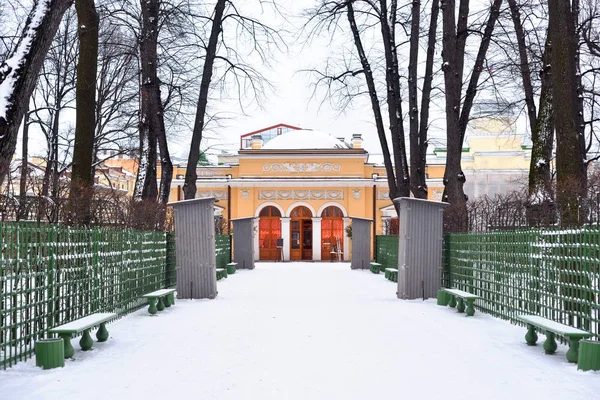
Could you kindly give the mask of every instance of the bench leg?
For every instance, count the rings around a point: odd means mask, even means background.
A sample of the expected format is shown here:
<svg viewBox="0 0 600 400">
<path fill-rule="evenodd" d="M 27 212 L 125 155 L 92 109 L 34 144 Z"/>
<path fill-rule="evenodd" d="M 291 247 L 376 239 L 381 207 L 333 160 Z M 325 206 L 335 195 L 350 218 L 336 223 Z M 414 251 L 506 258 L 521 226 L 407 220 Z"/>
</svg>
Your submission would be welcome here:
<svg viewBox="0 0 600 400">
<path fill-rule="evenodd" d="M 466 300 L 467 304 L 466 311 L 466 316 L 472 316 L 475 314 L 474 303 L 474 299 L 468 299 Z"/>
<path fill-rule="evenodd" d="M 171 306 L 170 299 L 170 294 L 167 294 L 164 298 L 164 306 L 167 308 Z"/>
<path fill-rule="evenodd" d="M 90 335 L 90 329 L 86 329 L 85 331 L 84 329 L 83 335 L 80 341 L 79 342 L 80 345 L 82 350 L 85 351 L 91 350 L 91 349 L 93 345 L 93 341 Z"/>
<path fill-rule="evenodd" d="M 159 297 L 158 299 L 157 310 L 159 311 L 163 311 L 165 307 L 162 297 Z"/>
<path fill-rule="evenodd" d="M 172 305 L 175 305 L 175 294 L 173 293 L 171 293 L 169 294 L 170 298 L 171 301 L 170 301 Z"/>
<path fill-rule="evenodd" d="M 570 339 L 570 345 L 569 349 L 566 354 L 567 361 L 570 363 L 576 363 L 578 362 L 578 358 L 579 344 L 580 338 L 576 338 L 572 337 Z"/>
<path fill-rule="evenodd" d="M 156 300 L 156 298 L 149 298 L 148 303 L 149 301 L 149 305 L 148 312 L 152 315 L 153 315 L 157 313 Z"/>
<path fill-rule="evenodd" d="M 525 338 L 527 345 L 531 346 L 535 346 L 537 342 L 538 338 L 538 336 L 533 325 L 529 324 L 527 326 L 527 332 L 525 336 Z"/>
<path fill-rule="evenodd" d="M 457 308 L 457 312 L 460 313 L 461 313 L 465 311 L 465 307 L 464 302 L 462 298 L 460 298 L 458 299 Z"/>
<path fill-rule="evenodd" d="M 104 342 L 108 339 L 109 335 L 109 333 L 107 329 L 106 328 L 106 323 L 101 323 L 99 328 L 96 334 L 96 337 L 98 342 Z"/>
<path fill-rule="evenodd" d="M 452 295 L 450 295 L 450 299 L 448 303 L 448 306 L 452 308 L 456 307 L 457 304 L 456 301 L 455 297 Z"/>
<path fill-rule="evenodd" d="M 73 357 L 74 353 L 74 349 L 71 343 L 71 334 L 69 333 L 62 333 L 58 335 L 63 339 L 64 345 L 64 359 Z"/>
<path fill-rule="evenodd" d="M 543 345 L 546 354 L 554 354 L 557 348 L 557 344 L 555 340 L 555 334 L 551 332 L 547 332 L 547 337 Z"/>
</svg>

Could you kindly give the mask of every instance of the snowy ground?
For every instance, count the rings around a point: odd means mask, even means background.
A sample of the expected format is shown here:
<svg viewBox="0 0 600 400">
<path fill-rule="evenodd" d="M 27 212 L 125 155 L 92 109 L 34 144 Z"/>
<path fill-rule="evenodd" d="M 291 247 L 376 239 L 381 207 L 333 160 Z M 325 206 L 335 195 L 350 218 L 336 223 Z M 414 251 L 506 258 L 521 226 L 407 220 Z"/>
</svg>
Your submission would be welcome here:
<svg viewBox="0 0 600 400">
<path fill-rule="evenodd" d="M 479 313 L 469 319 L 446 307 L 438 307 L 434 301 L 401 301 L 395 298 L 395 284 L 367 271 L 351 271 L 348 264 L 312 263 L 259 263 L 254 271 L 244 271 L 219 282 L 219 297 L 212 301 L 179 300 L 176 305 L 151 318 L 144 309 L 110 325 L 110 340 L 105 343 L 95 343 L 93 351 L 83 353 L 74 338 L 75 360 L 67 360 L 65 368 L 45 371 L 36 368 L 32 359 L 0 374 L 0 399 L 7 399 L 230 399 L 442 399 L 597 399 L 600 392 L 600 373 L 580 372 L 565 360 L 566 348 L 561 346 L 555 356 L 544 355 L 541 346 L 529 347 L 524 344 L 524 329 Z"/>
</svg>

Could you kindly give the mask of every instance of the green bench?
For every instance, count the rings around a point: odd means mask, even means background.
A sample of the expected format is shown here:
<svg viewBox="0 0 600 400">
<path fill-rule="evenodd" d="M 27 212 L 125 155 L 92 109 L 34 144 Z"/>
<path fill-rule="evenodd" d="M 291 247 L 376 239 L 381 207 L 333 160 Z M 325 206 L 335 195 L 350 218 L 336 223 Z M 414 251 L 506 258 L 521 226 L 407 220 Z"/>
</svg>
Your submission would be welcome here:
<svg viewBox="0 0 600 400">
<path fill-rule="evenodd" d="M 216 279 L 218 280 L 229 277 L 228 276 L 227 269 L 223 268 L 217 268 L 216 271 Z"/>
<path fill-rule="evenodd" d="M 475 312 L 474 305 L 474 301 L 482 297 L 475 295 L 468 292 L 456 289 L 448 288 L 443 288 L 441 289 L 449 295 L 448 306 L 454 308 L 455 306 L 459 313 L 465 312 L 465 302 L 467 303 L 466 310 L 466 316 L 473 316 Z M 458 297 L 458 301 L 456 300 Z"/>
<path fill-rule="evenodd" d="M 579 340 L 593 336 L 592 334 L 586 331 L 566 325 L 535 315 L 517 315 L 517 319 L 527 324 L 527 331 L 525 338 L 527 345 L 535 346 L 538 338 L 534 328 L 537 328 L 546 334 L 546 339 L 543 345 L 544 350 L 546 354 L 554 354 L 557 348 L 557 344 L 555 339 L 555 335 L 559 335 L 569 339 L 569 349 L 566 354 L 567 362 L 574 363 L 578 362 L 579 344 Z"/>
<path fill-rule="evenodd" d="M 149 306 L 148 311 L 152 316 L 158 312 L 156 311 L 161 311 L 175 303 L 175 298 L 174 294 L 177 289 L 161 289 L 144 295 L 141 297 L 148 299 Z"/>
<path fill-rule="evenodd" d="M 370 262 L 370 271 L 375 274 L 379 274 L 381 271 L 382 265 L 376 262 Z"/>
<path fill-rule="evenodd" d="M 48 332 L 57 334 L 63 339 L 64 345 L 64 358 L 71 358 L 74 354 L 74 349 L 71 343 L 71 339 L 73 334 L 83 333 L 82 337 L 79 342 L 80 346 L 83 351 L 91 350 L 93 345 L 93 341 L 90 335 L 90 330 L 95 327 L 99 326 L 96 336 L 98 342 L 103 342 L 107 340 L 109 335 L 105 325 L 108 321 L 115 319 L 118 315 L 115 313 L 95 313 L 68 323 L 52 328 Z"/>
<path fill-rule="evenodd" d="M 231 262 L 226 265 L 227 274 L 229 275 L 231 274 L 235 274 L 237 267 L 238 263 L 234 262 Z"/>
<path fill-rule="evenodd" d="M 385 278 L 393 282 L 397 282 L 398 274 L 398 270 L 394 268 L 385 268 L 384 272 L 385 274 Z"/>
</svg>

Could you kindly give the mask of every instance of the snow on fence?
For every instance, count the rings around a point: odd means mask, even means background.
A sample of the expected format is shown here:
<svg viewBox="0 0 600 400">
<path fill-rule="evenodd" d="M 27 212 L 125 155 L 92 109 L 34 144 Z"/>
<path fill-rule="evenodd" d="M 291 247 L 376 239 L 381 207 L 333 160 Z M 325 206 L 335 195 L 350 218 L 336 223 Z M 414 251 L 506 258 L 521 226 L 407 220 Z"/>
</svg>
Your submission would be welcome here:
<svg viewBox="0 0 600 400">
<path fill-rule="evenodd" d="M 445 261 L 443 285 L 468 291 L 482 297 L 476 303 L 477 309 L 517 324 L 516 316 L 523 313 L 538 315 L 559 322 L 587 330 L 600 340 L 600 231 L 597 227 L 568 230 L 525 230 L 482 233 L 448 234 L 445 240 Z"/>
<path fill-rule="evenodd" d="M 174 241 L 171 235 L 163 232 L 122 230 L 95 228 L 74 228 L 55 225 L 40 225 L 29 223 L 0 223 L 0 368 L 5 368 L 31 356 L 35 340 L 48 337 L 48 329 L 95 312 L 115 312 L 121 317 L 144 306 L 147 302 L 139 296 L 145 293 L 175 285 Z"/>
</svg>

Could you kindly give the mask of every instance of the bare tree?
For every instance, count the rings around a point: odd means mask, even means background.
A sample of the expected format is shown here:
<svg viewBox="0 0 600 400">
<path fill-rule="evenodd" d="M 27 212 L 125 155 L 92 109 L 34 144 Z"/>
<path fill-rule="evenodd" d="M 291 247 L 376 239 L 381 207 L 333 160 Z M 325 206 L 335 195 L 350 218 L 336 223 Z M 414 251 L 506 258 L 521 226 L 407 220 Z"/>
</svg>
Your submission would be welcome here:
<svg viewBox="0 0 600 400">
<path fill-rule="evenodd" d="M 9 166 L 16 147 L 17 134 L 30 98 L 34 89 L 37 78 L 47 52 L 65 11 L 70 7 L 72 0 L 34 0 L 32 8 L 17 44 L 8 57 L 0 66 L 0 186 L 8 172 Z"/>
</svg>

